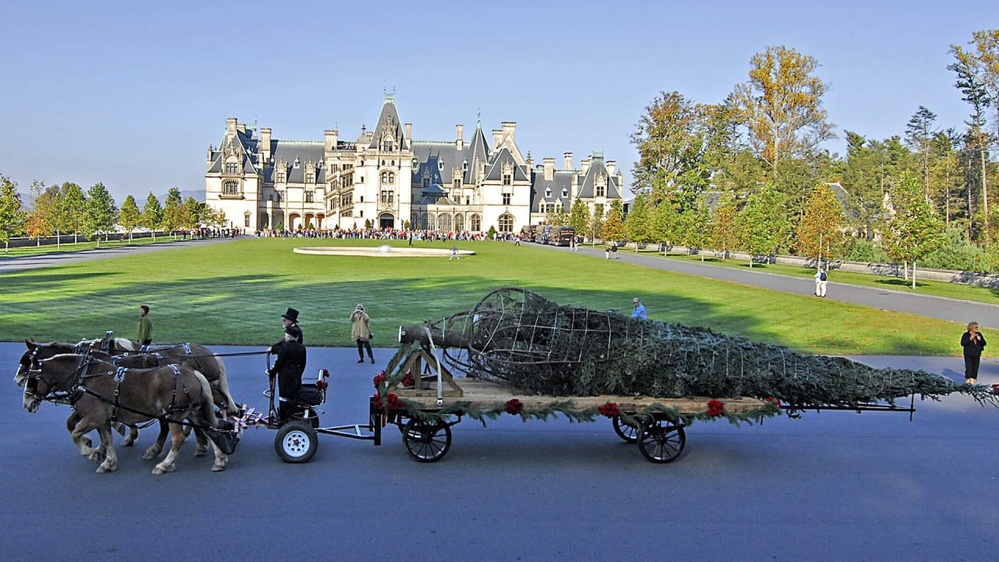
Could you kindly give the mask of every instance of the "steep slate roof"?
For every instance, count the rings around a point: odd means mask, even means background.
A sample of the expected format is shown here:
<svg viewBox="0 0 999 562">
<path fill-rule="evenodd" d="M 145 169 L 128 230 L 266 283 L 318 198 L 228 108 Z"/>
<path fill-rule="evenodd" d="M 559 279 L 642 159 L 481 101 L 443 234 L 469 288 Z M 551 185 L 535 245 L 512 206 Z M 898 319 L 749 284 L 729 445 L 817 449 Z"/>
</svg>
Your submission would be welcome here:
<svg viewBox="0 0 999 562">
<path fill-rule="evenodd" d="M 233 144 L 239 147 L 243 156 L 242 167 L 241 173 L 248 174 L 257 174 L 256 162 L 257 153 L 257 139 L 253 137 L 253 129 L 247 129 L 243 130 L 237 129 L 233 140 Z M 226 145 L 227 140 L 225 136 L 217 149 L 213 149 L 212 154 L 212 163 L 208 170 L 208 173 L 221 173 L 223 169 L 224 152 L 223 149 Z"/>
<path fill-rule="evenodd" d="M 374 149 L 378 148 L 387 129 L 392 128 L 391 133 L 397 150 L 406 148 L 404 141 L 405 139 L 403 126 L 400 121 L 397 109 L 394 100 L 394 95 L 386 94 L 379 119 L 370 143 L 369 148 Z"/>
<path fill-rule="evenodd" d="M 305 177 L 305 165 L 309 162 L 318 163 L 324 159 L 324 141 L 297 141 L 277 140 L 272 142 L 272 160 L 276 165 L 279 160 L 287 162 L 286 183 L 304 183 Z M 325 165 L 317 170 L 315 181 L 319 183 L 325 183 Z M 294 163 L 297 158 L 299 162 L 299 166 L 295 168 Z M 272 175 L 265 180 L 272 181 L 274 176 Z"/>
<path fill-rule="evenodd" d="M 513 181 L 528 179 L 523 167 L 518 164 L 515 158 L 510 150 L 504 147 L 492 155 L 485 169 L 485 179 L 492 181 L 502 182 L 502 164 L 508 162 L 513 165 Z"/>
<path fill-rule="evenodd" d="M 579 184 L 580 188 L 578 196 L 581 198 L 593 198 L 595 191 L 594 187 L 596 173 L 601 172 L 606 175 L 606 197 L 609 199 L 623 199 L 623 195 L 621 191 L 621 186 L 617 185 L 617 178 L 609 173 L 607 169 L 602 156 L 593 155 L 586 176 L 582 178 Z"/>
<path fill-rule="evenodd" d="M 543 166 L 537 166 L 533 172 L 531 210 L 533 214 L 539 211 L 541 202 L 552 203 L 559 201 L 565 209 L 569 211 L 569 197 L 562 198 L 563 187 L 571 194 L 572 178 L 578 174 L 578 170 L 555 170 L 551 181 L 545 180 Z M 546 193 L 550 189 L 551 197 L 546 197 Z"/>
</svg>

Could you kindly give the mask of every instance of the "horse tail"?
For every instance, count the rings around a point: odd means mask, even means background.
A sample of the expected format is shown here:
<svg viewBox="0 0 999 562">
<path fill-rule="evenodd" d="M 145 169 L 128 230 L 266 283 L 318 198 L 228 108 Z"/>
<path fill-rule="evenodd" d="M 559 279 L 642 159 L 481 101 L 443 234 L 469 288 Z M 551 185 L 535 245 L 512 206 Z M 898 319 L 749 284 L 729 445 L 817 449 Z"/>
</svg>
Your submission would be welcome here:
<svg viewBox="0 0 999 562">
<path fill-rule="evenodd" d="M 213 428 L 217 426 L 218 421 L 214 411 L 214 404 L 212 398 L 212 394 L 211 387 L 206 378 L 200 371 L 192 370 L 201 388 L 202 399 L 200 405 L 200 409 L 197 413 L 198 417 L 210 427 Z"/>
<path fill-rule="evenodd" d="M 239 406 L 236 404 L 234 399 L 228 386 L 225 366 L 223 360 L 216 355 L 212 355 L 213 360 L 216 361 L 218 373 L 217 388 L 224 396 L 227 402 L 226 407 L 227 411 L 235 413 L 239 410 Z"/>
</svg>

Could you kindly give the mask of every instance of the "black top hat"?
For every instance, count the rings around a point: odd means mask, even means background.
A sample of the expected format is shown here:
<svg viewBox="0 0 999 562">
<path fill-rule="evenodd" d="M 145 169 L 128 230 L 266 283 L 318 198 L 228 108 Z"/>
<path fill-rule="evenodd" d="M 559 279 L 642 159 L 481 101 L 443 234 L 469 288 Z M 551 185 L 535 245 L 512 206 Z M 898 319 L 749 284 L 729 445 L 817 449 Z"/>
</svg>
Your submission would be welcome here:
<svg viewBox="0 0 999 562">
<path fill-rule="evenodd" d="M 288 308 L 285 314 L 282 315 L 282 317 L 289 320 L 294 323 L 297 322 L 299 312 L 293 308 Z"/>
</svg>

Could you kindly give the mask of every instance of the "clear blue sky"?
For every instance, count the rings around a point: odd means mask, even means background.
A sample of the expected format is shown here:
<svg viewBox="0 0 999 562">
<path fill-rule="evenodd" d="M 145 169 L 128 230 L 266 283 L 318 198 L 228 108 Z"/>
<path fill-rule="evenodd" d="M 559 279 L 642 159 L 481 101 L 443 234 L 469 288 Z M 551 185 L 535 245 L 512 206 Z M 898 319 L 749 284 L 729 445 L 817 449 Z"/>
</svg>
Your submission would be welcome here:
<svg viewBox="0 0 999 562">
<path fill-rule="evenodd" d="M 339 128 L 341 138 L 357 138 L 361 125 L 374 126 L 386 90 L 395 92 L 401 120 L 412 123 L 414 139 L 451 141 L 460 122 L 468 139 L 479 112 L 487 135 L 503 121 L 517 121 L 517 143 L 537 161 L 573 151 L 576 164 L 593 151 L 601 151 L 629 175 L 638 154 L 628 140 L 645 108 L 660 92 L 676 90 L 697 103 L 717 103 L 748 77 L 750 56 L 772 45 L 786 45 L 819 60 L 818 76 L 832 85 L 824 103 L 840 137 L 828 147 L 842 154 L 844 128 L 878 139 L 904 133 L 905 124 L 921 104 L 938 113 L 938 127 L 961 127 L 968 111 L 947 69 L 949 44 L 966 44 L 975 30 L 999 27 L 999 8 L 994 0 L 816 2 L 761 0 L 756 2 L 614 1 L 398 2 L 294 2 L 139 2 L 11 1 L 0 15 L 0 173 L 16 181 L 24 194 L 35 178 L 48 184 L 72 181 L 86 188 L 103 181 L 120 206 L 126 195 L 164 194 L 171 187 L 204 189 L 205 150 L 221 141 L 227 116 L 272 129 L 275 138 L 322 140 L 324 129 Z"/>
</svg>

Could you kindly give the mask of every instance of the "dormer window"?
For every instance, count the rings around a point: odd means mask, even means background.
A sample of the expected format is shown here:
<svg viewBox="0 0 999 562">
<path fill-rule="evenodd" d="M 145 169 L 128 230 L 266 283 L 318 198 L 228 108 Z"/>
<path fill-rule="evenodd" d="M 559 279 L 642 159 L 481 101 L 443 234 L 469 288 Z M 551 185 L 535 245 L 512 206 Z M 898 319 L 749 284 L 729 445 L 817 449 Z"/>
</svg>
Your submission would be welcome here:
<svg viewBox="0 0 999 562">
<path fill-rule="evenodd" d="M 232 161 L 234 162 L 227 162 L 225 165 L 225 170 L 226 174 L 237 174 L 239 171 L 239 163 Z"/>
<path fill-rule="evenodd" d="M 468 168 L 468 163 L 467 159 L 464 159 L 462 165 L 462 170 L 465 172 L 467 172 Z"/>
<path fill-rule="evenodd" d="M 279 170 L 276 175 L 275 183 L 285 183 L 286 181 L 286 174 L 284 170 Z"/>
<path fill-rule="evenodd" d="M 561 196 L 563 199 L 568 198 L 569 193 L 567 188 L 563 187 L 561 194 Z"/>
<path fill-rule="evenodd" d="M 414 173 L 418 170 L 419 166 L 419 161 L 415 158 L 413 158 L 412 162 L 412 166 Z"/>
<path fill-rule="evenodd" d="M 438 160 L 438 169 L 441 171 L 443 171 L 444 167 L 444 163 L 442 160 Z"/>
<path fill-rule="evenodd" d="M 294 169 L 298 169 L 300 166 L 300 161 L 298 157 L 297 156 L 293 163 L 293 167 Z"/>
<path fill-rule="evenodd" d="M 550 199 L 552 196 L 552 192 L 550 188 L 546 188 L 545 193 L 545 197 L 546 199 Z"/>
<path fill-rule="evenodd" d="M 315 183 L 315 178 L 314 173 L 310 172 L 306 174 L 305 178 L 305 182 L 311 184 L 311 183 Z"/>
</svg>

